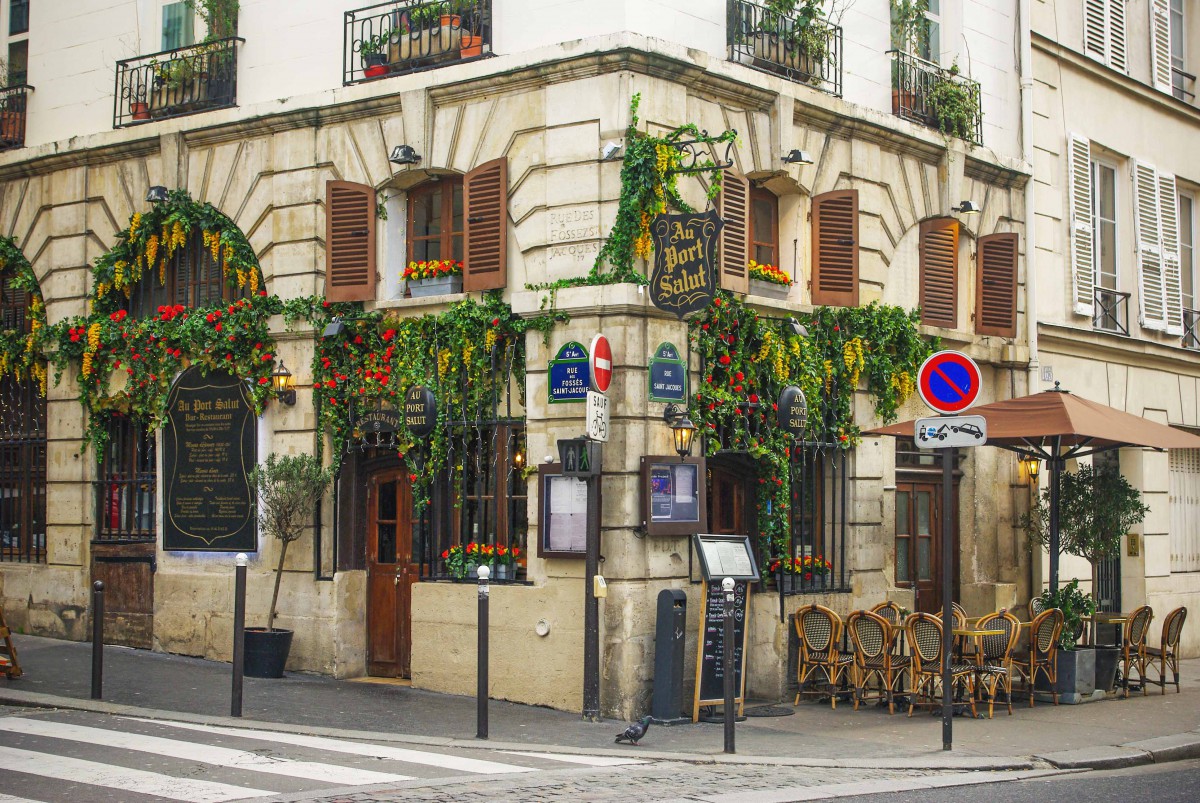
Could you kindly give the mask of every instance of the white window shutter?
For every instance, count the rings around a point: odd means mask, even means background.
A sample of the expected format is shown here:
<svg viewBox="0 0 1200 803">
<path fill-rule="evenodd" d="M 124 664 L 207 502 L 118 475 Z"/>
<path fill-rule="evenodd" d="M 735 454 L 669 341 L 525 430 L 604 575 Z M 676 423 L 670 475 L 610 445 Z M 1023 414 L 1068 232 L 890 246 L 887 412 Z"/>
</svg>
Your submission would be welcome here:
<svg viewBox="0 0 1200 803">
<path fill-rule="evenodd" d="M 1140 301 L 1140 322 L 1143 327 L 1154 330 L 1166 330 L 1166 320 L 1159 217 L 1159 204 L 1157 174 L 1153 166 L 1134 161 L 1134 196 Z"/>
<path fill-rule="evenodd" d="M 1071 270 L 1073 285 L 1074 312 L 1091 318 L 1094 313 L 1094 262 L 1090 144 L 1089 140 L 1071 134 L 1068 144 L 1071 229 Z"/>
<path fill-rule="evenodd" d="M 1103 63 L 1107 61 L 1107 18 L 1106 7 L 1109 0 L 1085 0 L 1084 17 L 1084 51 L 1086 55 Z"/>
<path fill-rule="evenodd" d="M 1125 0 L 1108 0 L 1108 64 L 1113 68 L 1122 72 L 1127 72 L 1126 47 L 1126 23 Z"/>
<path fill-rule="evenodd" d="M 1168 334 L 1183 335 L 1181 269 L 1178 211 L 1178 197 L 1175 176 L 1159 172 L 1158 177 L 1158 198 L 1164 286 L 1164 305 L 1166 320 L 1166 330 Z"/>
<path fill-rule="evenodd" d="M 1172 70 L 1170 46 L 1171 40 L 1169 0 L 1150 0 L 1150 47 L 1152 78 L 1154 87 L 1169 94 L 1172 93 Z"/>
</svg>

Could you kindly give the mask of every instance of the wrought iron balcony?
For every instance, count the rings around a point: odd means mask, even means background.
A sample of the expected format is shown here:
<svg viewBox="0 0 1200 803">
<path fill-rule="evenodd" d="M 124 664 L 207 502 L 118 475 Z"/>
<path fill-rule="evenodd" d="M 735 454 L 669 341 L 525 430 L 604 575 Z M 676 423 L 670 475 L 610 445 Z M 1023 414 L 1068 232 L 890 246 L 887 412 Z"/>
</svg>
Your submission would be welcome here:
<svg viewBox="0 0 1200 803">
<path fill-rule="evenodd" d="M 492 52 L 491 0 L 393 0 L 367 7 L 345 12 L 343 52 L 344 85 L 400 74 L 404 74 L 480 58 Z"/>
<path fill-rule="evenodd" d="M 1182 344 L 1184 348 L 1200 350 L 1200 332 L 1197 331 L 1200 320 L 1200 311 L 1185 308 L 1183 311 L 1183 330 Z"/>
<path fill-rule="evenodd" d="M 955 136 L 976 144 L 982 144 L 981 88 L 979 83 L 959 75 L 956 68 L 947 69 L 908 53 L 890 50 L 893 59 L 892 72 L 892 110 L 895 115 L 936 129 L 949 136 Z"/>
<path fill-rule="evenodd" d="M 842 51 L 843 33 L 841 27 L 822 19 L 815 19 L 806 22 L 795 15 L 781 14 L 762 5 L 744 0 L 728 0 L 727 36 L 730 60 L 780 75 L 837 96 L 842 95 Z"/>
<path fill-rule="evenodd" d="M 1117 333 L 1129 337 L 1128 318 L 1128 303 L 1131 293 L 1096 287 L 1094 291 L 1094 313 L 1093 318 L 1094 328 L 1099 330 Z"/>
<path fill-rule="evenodd" d="M 0 89 L 0 152 L 23 147 L 25 140 L 27 97 L 27 93 L 33 90 L 32 86 L 22 84 Z"/>
<path fill-rule="evenodd" d="M 153 120 L 182 116 L 236 105 L 237 61 L 237 45 L 244 39 L 232 37 L 215 41 L 157 53 L 117 62 L 114 110 L 114 127 L 119 128 Z"/>
</svg>

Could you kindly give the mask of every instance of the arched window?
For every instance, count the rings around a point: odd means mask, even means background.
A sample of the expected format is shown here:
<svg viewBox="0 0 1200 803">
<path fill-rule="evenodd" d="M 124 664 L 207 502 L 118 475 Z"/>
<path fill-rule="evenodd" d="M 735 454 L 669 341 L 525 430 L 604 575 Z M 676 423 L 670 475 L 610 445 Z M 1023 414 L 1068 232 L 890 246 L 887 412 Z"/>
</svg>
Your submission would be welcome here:
<svg viewBox="0 0 1200 803">
<path fill-rule="evenodd" d="M 464 260 L 464 234 L 465 224 L 463 182 L 462 176 L 451 176 L 427 182 L 411 190 L 408 197 L 408 210 L 407 255 L 409 261 L 421 261 L 445 259 Z"/>
<path fill-rule="evenodd" d="M 127 307 L 129 314 L 135 318 L 154 316 L 160 306 L 182 305 L 189 308 L 248 297 L 251 293 L 251 283 L 239 287 L 225 276 L 224 254 L 221 249 L 204 242 L 203 232 L 197 227 L 191 235 L 154 269 L 144 271 L 141 281 L 136 283 L 132 289 Z"/>
</svg>

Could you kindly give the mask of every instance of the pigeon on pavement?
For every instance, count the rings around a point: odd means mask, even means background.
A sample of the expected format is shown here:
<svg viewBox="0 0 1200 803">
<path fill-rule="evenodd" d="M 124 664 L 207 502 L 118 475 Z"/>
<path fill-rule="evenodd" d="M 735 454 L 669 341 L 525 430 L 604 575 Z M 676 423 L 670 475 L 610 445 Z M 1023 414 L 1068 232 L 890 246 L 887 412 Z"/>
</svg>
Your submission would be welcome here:
<svg viewBox="0 0 1200 803">
<path fill-rule="evenodd" d="M 640 721 L 629 725 L 624 732 L 616 736 L 615 743 L 620 743 L 623 741 L 628 741 L 634 746 L 638 746 L 639 740 L 644 737 L 651 723 L 651 716 L 645 716 Z"/>
</svg>

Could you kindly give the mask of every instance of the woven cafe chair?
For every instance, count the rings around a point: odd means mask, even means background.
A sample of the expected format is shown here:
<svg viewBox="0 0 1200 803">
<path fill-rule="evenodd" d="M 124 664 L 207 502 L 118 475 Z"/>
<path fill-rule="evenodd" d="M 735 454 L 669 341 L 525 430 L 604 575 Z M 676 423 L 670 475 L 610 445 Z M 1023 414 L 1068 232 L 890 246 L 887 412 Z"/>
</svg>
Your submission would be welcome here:
<svg viewBox="0 0 1200 803">
<path fill-rule="evenodd" d="M 1033 619 L 1045 611 L 1045 604 L 1041 597 L 1032 597 L 1028 605 L 1030 618 Z"/>
<path fill-rule="evenodd" d="M 806 684 L 819 680 L 822 674 L 830 687 L 831 708 L 836 708 L 837 695 L 836 690 L 838 684 L 852 668 L 853 656 L 842 654 L 839 648 L 842 625 L 840 618 L 833 610 L 817 604 L 810 604 L 800 608 L 794 618 L 795 626 L 800 642 L 800 658 L 797 669 L 798 687 L 794 705 L 798 705 L 802 695 L 806 692 Z"/>
<path fill-rule="evenodd" d="M 926 704 L 934 706 L 935 690 L 942 685 L 942 668 L 941 661 L 942 651 L 943 625 L 940 618 L 928 613 L 918 612 L 910 615 L 905 623 L 912 655 L 910 674 L 911 689 L 909 711 L 910 718 L 919 699 L 924 698 Z M 943 695 L 948 693 L 953 696 L 957 690 L 962 689 L 971 707 L 972 715 L 976 714 L 974 693 L 975 687 L 975 664 L 951 660 L 951 689 L 941 689 Z"/>
<path fill-rule="evenodd" d="M 1004 634 L 980 636 L 981 650 L 976 671 L 978 688 L 988 692 L 988 717 L 992 719 L 994 702 L 997 692 L 1002 686 L 1006 693 L 1006 700 L 1009 714 L 1012 715 L 1012 656 L 1019 636 L 1020 624 L 1017 618 L 1004 609 L 981 618 L 977 626 L 979 630 L 1005 630 Z"/>
<path fill-rule="evenodd" d="M 1039 673 L 1045 676 L 1051 687 L 1054 705 L 1058 705 L 1058 694 L 1052 690 L 1056 680 L 1056 656 L 1063 623 L 1063 612 L 1055 607 L 1043 611 L 1034 618 L 1030 625 L 1030 643 L 1027 651 L 1012 656 L 1011 663 L 1013 673 L 1020 675 L 1026 686 L 1030 707 L 1034 707 L 1034 687 Z"/>
<path fill-rule="evenodd" d="M 1177 693 L 1180 691 L 1179 680 L 1178 649 L 1182 628 L 1187 616 L 1187 607 L 1179 607 L 1167 614 L 1163 626 L 1160 647 L 1146 647 L 1147 668 L 1155 670 L 1159 676 L 1158 680 L 1145 679 L 1160 686 L 1164 695 L 1167 683 L 1166 674 L 1169 667 L 1172 671 Z"/>
<path fill-rule="evenodd" d="M 894 628 L 903 625 L 901 607 L 896 603 L 892 601 L 886 601 L 877 604 L 870 609 L 870 612 L 882 617 Z"/>
<path fill-rule="evenodd" d="M 892 648 L 896 633 L 887 620 L 877 614 L 865 611 L 855 611 L 849 618 L 847 624 L 854 646 L 854 678 L 855 692 L 854 705 L 856 711 L 861 700 L 866 699 L 866 690 L 871 680 L 878 680 L 880 685 L 879 698 L 887 700 L 889 713 L 894 713 L 894 697 L 901 680 L 908 670 L 910 659 L 906 656 L 895 655 Z"/>
<path fill-rule="evenodd" d="M 1121 649 L 1121 668 L 1124 697 L 1128 698 L 1132 671 L 1136 669 L 1139 675 L 1139 681 L 1143 695 L 1148 694 L 1146 676 L 1148 657 L 1146 649 L 1146 638 L 1153 615 L 1152 607 L 1144 605 L 1135 609 L 1126 622 Z"/>
<path fill-rule="evenodd" d="M 952 613 L 955 619 L 956 627 L 960 624 L 964 624 L 967 617 L 966 610 L 958 603 L 952 600 Z"/>
</svg>

